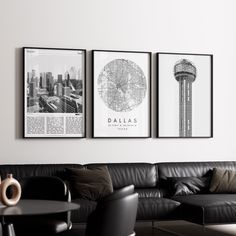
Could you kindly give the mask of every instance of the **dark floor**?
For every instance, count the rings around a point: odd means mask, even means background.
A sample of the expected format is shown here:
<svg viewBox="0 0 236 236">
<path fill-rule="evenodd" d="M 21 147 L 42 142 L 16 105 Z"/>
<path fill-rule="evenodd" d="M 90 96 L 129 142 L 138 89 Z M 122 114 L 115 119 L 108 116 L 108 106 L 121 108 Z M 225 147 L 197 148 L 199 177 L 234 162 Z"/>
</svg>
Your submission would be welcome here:
<svg viewBox="0 0 236 236">
<path fill-rule="evenodd" d="M 138 222 L 135 228 L 136 236 L 172 236 L 176 235 L 181 236 L 236 236 L 236 224 L 226 224 L 203 226 L 184 221 L 174 221 L 172 222 L 156 222 L 153 228 L 151 222 Z M 85 229 L 85 225 L 74 225 L 72 230 L 71 230 L 68 235 L 68 231 L 65 235 L 59 235 L 62 236 L 84 236 Z"/>
<path fill-rule="evenodd" d="M 161 231 L 156 228 L 152 228 L 151 224 L 147 224 L 145 225 L 137 225 L 135 229 L 136 235 L 139 236 L 158 236 L 156 235 L 161 236 L 173 236 L 173 234 L 171 234 Z"/>
<path fill-rule="evenodd" d="M 171 234 L 158 230 L 156 229 L 158 228 L 152 228 L 152 227 L 151 223 L 147 222 L 149 223 L 138 223 L 135 228 L 136 236 L 169 236 L 173 236 L 173 234 Z M 70 236 L 84 236 L 85 228 L 85 226 L 83 225 L 75 225 L 71 231 L 70 234 Z"/>
</svg>

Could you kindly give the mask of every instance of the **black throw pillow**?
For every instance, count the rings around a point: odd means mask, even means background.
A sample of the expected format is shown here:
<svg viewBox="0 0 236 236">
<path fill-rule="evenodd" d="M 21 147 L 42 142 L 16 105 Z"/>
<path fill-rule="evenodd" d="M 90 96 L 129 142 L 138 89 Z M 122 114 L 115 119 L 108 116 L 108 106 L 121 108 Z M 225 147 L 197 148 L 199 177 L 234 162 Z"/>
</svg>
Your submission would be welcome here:
<svg viewBox="0 0 236 236">
<path fill-rule="evenodd" d="M 236 171 L 224 169 L 216 168 L 214 168 L 210 185 L 209 191 L 213 193 L 236 193 Z"/>
<path fill-rule="evenodd" d="M 67 169 L 68 175 L 68 179 L 73 198 L 80 198 L 97 201 L 110 194 L 113 192 L 113 188 L 111 179 L 110 175 L 106 166 L 101 166 L 91 169 L 83 169 L 69 168 Z"/>
<path fill-rule="evenodd" d="M 172 178 L 168 178 L 168 180 L 170 184 L 171 192 L 172 192 L 174 196 L 180 196 L 189 195 L 206 192 L 209 186 L 209 178 L 205 177 L 170 177 Z"/>
</svg>

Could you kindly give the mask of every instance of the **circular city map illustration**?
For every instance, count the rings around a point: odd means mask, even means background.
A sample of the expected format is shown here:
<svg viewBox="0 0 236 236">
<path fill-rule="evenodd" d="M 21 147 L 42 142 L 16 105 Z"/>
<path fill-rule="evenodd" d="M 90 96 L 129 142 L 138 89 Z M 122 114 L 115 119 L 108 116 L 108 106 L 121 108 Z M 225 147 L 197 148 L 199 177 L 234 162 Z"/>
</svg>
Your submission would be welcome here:
<svg viewBox="0 0 236 236">
<path fill-rule="evenodd" d="M 146 78 L 141 68 L 137 64 L 132 61 L 124 59 L 116 59 L 106 64 L 99 75 L 98 80 L 98 92 L 103 101 L 107 107 L 117 112 L 127 112 L 132 110 L 141 104 L 146 94 L 147 87 L 146 82 Z"/>
</svg>

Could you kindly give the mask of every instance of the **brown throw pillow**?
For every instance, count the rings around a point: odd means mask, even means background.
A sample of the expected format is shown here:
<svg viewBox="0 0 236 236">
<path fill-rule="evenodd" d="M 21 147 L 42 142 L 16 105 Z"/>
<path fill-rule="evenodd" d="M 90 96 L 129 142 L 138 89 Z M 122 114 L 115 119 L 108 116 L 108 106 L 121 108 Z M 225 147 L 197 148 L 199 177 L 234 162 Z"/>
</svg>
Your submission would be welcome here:
<svg viewBox="0 0 236 236">
<path fill-rule="evenodd" d="M 223 169 L 214 168 L 213 171 L 213 173 L 210 185 L 210 192 L 215 193 L 236 193 L 236 171 Z"/>
<path fill-rule="evenodd" d="M 113 192 L 113 188 L 111 179 L 110 175 L 106 166 L 101 166 L 91 169 L 84 169 L 68 168 L 67 171 L 69 175 L 68 178 L 69 178 L 70 186 L 72 193 L 73 198 L 80 198 L 92 200 L 96 201 L 112 193 Z"/>
</svg>

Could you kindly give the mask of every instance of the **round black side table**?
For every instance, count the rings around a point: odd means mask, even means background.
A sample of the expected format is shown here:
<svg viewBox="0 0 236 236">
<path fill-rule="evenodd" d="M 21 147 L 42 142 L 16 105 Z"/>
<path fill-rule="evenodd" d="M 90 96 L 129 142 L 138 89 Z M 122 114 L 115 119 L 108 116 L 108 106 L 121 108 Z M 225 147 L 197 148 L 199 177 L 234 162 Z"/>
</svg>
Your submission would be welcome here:
<svg viewBox="0 0 236 236">
<path fill-rule="evenodd" d="M 2 228 L 2 236 L 15 236 L 14 225 L 10 223 L 6 222 L 4 218 L 7 216 L 16 216 L 20 217 L 22 216 L 39 215 L 54 214 L 66 212 L 74 210 L 79 209 L 80 206 L 78 204 L 67 202 L 62 201 L 36 200 L 20 200 L 16 206 L 7 207 L 7 206 L 0 205 L 0 213 Z"/>
</svg>

